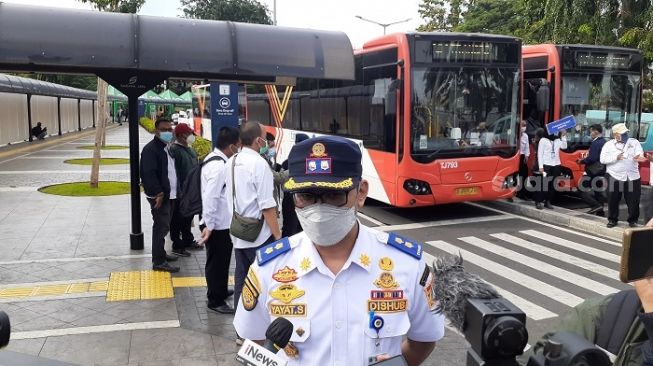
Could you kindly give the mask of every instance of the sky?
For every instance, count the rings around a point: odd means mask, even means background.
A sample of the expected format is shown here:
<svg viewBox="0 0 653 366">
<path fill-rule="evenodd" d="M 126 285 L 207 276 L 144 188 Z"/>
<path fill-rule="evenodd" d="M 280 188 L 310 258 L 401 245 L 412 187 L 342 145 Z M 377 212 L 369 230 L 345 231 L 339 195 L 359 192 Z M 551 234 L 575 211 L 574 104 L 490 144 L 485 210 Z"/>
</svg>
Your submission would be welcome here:
<svg viewBox="0 0 653 366">
<path fill-rule="evenodd" d="M 422 23 L 417 10 L 420 0 L 277 0 L 277 24 L 281 26 L 339 31 L 346 32 L 354 48 L 359 48 L 366 41 L 382 35 L 383 27 L 356 18 L 357 15 L 381 23 L 390 23 L 411 18 L 410 21 L 387 27 L 387 33 L 407 31 L 412 31 Z M 182 12 L 179 0 L 147 0 L 139 14 L 156 16 L 173 17 L 180 16 Z M 17 3 L 41 6 L 74 8 L 91 9 L 91 5 L 83 4 L 77 0 L 2 0 L 8 3 Z M 274 0 L 258 0 L 268 6 L 271 15 Z"/>
</svg>

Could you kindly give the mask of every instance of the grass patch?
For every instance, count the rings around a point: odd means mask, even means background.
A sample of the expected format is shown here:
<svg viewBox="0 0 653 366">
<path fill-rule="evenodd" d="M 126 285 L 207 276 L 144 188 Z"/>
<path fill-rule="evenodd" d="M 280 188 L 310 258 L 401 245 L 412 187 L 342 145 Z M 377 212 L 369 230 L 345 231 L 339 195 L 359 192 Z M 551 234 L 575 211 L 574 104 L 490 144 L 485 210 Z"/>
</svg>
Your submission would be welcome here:
<svg viewBox="0 0 653 366">
<path fill-rule="evenodd" d="M 91 188 L 89 182 L 77 182 L 52 185 L 39 188 L 38 191 L 48 194 L 67 196 L 77 196 L 81 197 L 88 196 L 104 196 L 128 194 L 130 193 L 130 182 L 106 181 L 102 181 L 98 183 L 98 188 Z"/>
<path fill-rule="evenodd" d="M 100 158 L 100 165 L 112 165 L 129 164 L 129 159 L 123 158 Z M 78 159 L 69 159 L 64 161 L 64 163 L 80 165 L 92 165 L 93 158 L 80 158 Z"/>
<path fill-rule="evenodd" d="M 100 148 L 103 150 L 121 150 L 130 148 L 128 146 L 114 145 L 107 145 L 103 147 Z M 86 145 L 77 147 L 79 149 L 90 150 L 94 150 L 95 146 L 93 145 Z"/>
</svg>

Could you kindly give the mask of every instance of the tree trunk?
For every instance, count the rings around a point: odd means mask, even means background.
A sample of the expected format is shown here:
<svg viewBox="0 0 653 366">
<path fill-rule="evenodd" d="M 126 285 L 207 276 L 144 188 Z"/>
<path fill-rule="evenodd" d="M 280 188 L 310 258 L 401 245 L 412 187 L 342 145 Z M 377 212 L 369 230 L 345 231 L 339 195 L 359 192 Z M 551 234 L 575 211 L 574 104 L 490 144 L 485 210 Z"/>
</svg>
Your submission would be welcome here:
<svg viewBox="0 0 653 366">
<path fill-rule="evenodd" d="M 101 148 L 103 145 L 103 139 L 106 122 L 106 108 L 107 90 L 108 84 L 100 78 L 98 78 L 97 97 L 97 119 L 95 139 L 95 145 L 92 164 L 90 183 L 91 188 L 98 188 L 99 172 L 99 168 L 101 156 Z"/>
</svg>

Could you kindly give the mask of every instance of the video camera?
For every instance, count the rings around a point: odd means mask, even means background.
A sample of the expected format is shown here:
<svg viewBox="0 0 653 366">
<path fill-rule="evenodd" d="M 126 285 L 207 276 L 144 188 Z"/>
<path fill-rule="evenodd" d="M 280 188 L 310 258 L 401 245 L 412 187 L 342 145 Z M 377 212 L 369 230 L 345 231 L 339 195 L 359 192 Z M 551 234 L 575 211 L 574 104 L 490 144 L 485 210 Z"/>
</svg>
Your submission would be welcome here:
<svg viewBox="0 0 653 366">
<path fill-rule="evenodd" d="M 519 366 L 516 357 L 522 354 L 528 340 L 528 333 L 525 326 L 526 316 L 519 308 L 504 298 L 486 299 L 476 299 L 468 298 L 465 312 L 465 326 L 463 332 L 471 347 L 467 354 L 467 366 Z M 527 366 L 608 366 L 612 365 L 606 353 L 577 334 L 568 332 L 558 332 L 546 341 L 543 351 L 531 356 L 528 361 Z"/>
</svg>

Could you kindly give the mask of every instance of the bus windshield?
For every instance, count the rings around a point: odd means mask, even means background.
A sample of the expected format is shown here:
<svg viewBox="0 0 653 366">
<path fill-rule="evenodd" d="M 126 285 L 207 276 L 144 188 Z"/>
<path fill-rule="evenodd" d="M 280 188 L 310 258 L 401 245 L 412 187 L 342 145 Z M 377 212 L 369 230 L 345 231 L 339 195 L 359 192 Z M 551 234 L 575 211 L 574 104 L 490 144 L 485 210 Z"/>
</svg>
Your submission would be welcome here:
<svg viewBox="0 0 653 366">
<path fill-rule="evenodd" d="M 631 131 L 637 131 L 638 121 L 639 100 L 638 95 L 640 88 L 641 77 L 637 74 L 585 73 L 569 73 L 562 76 L 561 110 L 561 117 L 574 115 L 577 122 L 576 129 L 567 132 L 568 150 L 572 151 L 581 148 L 588 148 L 591 142 L 589 134 L 589 126 L 596 124 L 601 124 L 604 130 L 603 136 L 609 138 L 611 134 L 610 127 L 617 123 L 626 123 Z"/>
<path fill-rule="evenodd" d="M 412 78 L 413 89 L 411 119 L 411 152 L 415 161 L 426 163 L 441 158 L 496 155 L 508 157 L 516 153 L 518 130 L 519 68 L 509 68 L 471 67 L 467 66 L 458 68 L 424 67 L 414 67 Z"/>
</svg>

